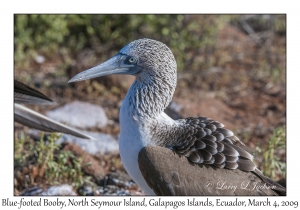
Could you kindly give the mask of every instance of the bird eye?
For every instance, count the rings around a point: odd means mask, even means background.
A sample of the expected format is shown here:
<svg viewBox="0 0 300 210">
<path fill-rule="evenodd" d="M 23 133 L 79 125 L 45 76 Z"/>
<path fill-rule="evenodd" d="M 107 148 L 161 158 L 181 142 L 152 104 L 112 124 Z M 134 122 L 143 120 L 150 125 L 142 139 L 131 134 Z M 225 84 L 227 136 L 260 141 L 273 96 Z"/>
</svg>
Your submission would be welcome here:
<svg viewBox="0 0 300 210">
<path fill-rule="evenodd" d="M 136 61 L 136 59 L 134 57 L 130 57 L 132 58 L 129 58 L 129 62 L 131 63 L 135 63 Z"/>
</svg>

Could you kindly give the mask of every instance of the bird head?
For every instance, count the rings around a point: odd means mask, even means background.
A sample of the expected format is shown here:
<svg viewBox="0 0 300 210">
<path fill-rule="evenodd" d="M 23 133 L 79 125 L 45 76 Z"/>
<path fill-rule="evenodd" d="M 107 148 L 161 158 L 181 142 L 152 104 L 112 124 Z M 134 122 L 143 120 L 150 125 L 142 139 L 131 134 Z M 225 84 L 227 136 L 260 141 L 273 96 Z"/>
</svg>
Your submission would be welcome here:
<svg viewBox="0 0 300 210">
<path fill-rule="evenodd" d="M 164 77 L 168 74 L 174 75 L 176 81 L 176 71 L 177 67 L 175 59 L 170 49 L 164 44 L 158 41 L 150 39 L 145 38 L 143 39 L 136 40 L 128 44 L 123 48 L 114 56 L 108 60 L 103 63 L 92 68 L 82 72 L 74 76 L 69 82 L 75 82 L 94 78 L 107 75 L 116 74 L 123 74 L 136 76 L 137 79 L 147 78 Z"/>
</svg>

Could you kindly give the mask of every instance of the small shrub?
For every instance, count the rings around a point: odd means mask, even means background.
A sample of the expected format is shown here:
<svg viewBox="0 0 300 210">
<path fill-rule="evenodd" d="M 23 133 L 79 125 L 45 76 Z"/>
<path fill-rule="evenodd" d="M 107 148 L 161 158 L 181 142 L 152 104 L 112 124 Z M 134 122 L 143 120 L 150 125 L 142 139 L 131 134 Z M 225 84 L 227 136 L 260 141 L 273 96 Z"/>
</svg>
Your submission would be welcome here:
<svg viewBox="0 0 300 210">
<path fill-rule="evenodd" d="M 276 129 L 275 130 L 269 140 L 267 145 L 264 147 L 260 146 L 256 148 L 257 153 L 262 153 L 263 158 L 262 165 L 262 170 L 265 175 L 273 179 L 276 179 L 278 175 L 282 176 L 284 179 L 286 175 L 286 163 L 282 161 L 279 157 L 276 157 L 276 151 L 280 150 L 281 149 L 286 149 L 286 127 L 284 126 Z"/>
<path fill-rule="evenodd" d="M 49 136 L 47 142 L 44 141 L 44 135 L 42 135 L 39 142 L 35 142 L 28 137 L 21 133 L 20 138 L 16 137 L 15 142 L 15 152 L 14 157 L 15 167 L 17 166 L 21 167 L 29 164 L 27 160 L 31 157 L 30 159 L 35 159 L 36 161 L 31 161 L 30 164 L 34 164 L 39 170 L 39 177 L 46 181 L 42 184 L 48 184 L 53 185 L 65 183 L 69 183 L 76 189 L 80 188 L 83 184 L 90 181 L 91 177 L 86 176 L 81 168 L 89 166 L 82 164 L 84 157 L 76 157 L 72 152 L 68 151 L 60 150 L 60 145 L 56 144 L 56 140 L 60 138 L 60 135 L 53 133 Z"/>
</svg>

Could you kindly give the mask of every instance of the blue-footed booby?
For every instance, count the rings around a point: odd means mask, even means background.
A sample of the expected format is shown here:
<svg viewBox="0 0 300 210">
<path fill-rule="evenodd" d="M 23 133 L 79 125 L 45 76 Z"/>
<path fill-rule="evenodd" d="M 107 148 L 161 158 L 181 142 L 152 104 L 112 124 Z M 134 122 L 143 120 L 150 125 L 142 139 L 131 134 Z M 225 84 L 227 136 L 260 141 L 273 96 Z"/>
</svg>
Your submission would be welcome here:
<svg viewBox="0 0 300 210">
<path fill-rule="evenodd" d="M 84 134 L 78 130 L 53 120 L 24 106 L 19 104 L 51 104 L 55 103 L 49 98 L 40 92 L 18 81 L 14 80 L 14 98 L 15 102 L 14 107 L 14 120 L 19 123 L 29 127 L 48 132 L 59 132 L 73 135 L 80 138 L 91 139 L 95 139 L 88 135 Z"/>
<path fill-rule="evenodd" d="M 135 76 L 135 80 L 128 92 L 122 104 L 120 112 L 120 140 L 119 144 L 122 163 L 133 180 L 144 190 L 147 195 L 281 195 L 285 194 L 285 188 L 266 177 L 258 169 L 253 161 L 253 156 L 242 148 L 243 143 L 229 130 L 225 128 L 223 124 L 206 117 L 193 117 L 185 119 L 174 120 L 165 114 L 164 110 L 171 101 L 176 87 L 177 79 L 177 65 L 173 53 L 166 45 L 158 41 L 145 38 L 131 42 L 123 48 L 114 56 L 102 64 L 75 75 L 69 82 L 74 82 L 112 74 L 125 74 Z"/>
</svg>

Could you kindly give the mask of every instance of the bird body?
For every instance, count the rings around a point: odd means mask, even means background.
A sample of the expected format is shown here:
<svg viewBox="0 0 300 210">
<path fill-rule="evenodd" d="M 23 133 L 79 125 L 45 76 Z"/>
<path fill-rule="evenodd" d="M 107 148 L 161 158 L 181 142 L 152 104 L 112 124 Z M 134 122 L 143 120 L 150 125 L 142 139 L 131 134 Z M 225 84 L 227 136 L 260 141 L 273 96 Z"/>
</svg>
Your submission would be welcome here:
<svg viewBox="0 0 300 210">
<path fill-rule="evenodd" d="M 227 191 L 220 192 L 215 189 L 206 190 L 204 181 L 222 179 L 232 181 L 230 177 L 235 177 L 235 183 L 247 180 L 256 180 L 259 186 L 265 183 L 276 186 L 276 190 L 263 191 L 259 190 L 250 193 L 238 191 L 239 195 L 274 195 L 278 192 L 284 194 L 286 190 L 276 183 L 264 177 L 253 162 L 253 156 L 242 148 L 243 143 L 229 130 L 225 129 L 223 124 L 206 117 L 193 117 L 185 119 L 173 120 L 165 114 L 164 110 L 171 101 L 176 87 L 177 77 L 177 66 L 174 56 L 169 48 L 161 42 L 149 39 L 139 39 L 128 44 L 117 54 L 107 61 L 97 66 L 76 75 L 68 82 L 73 82 L 111 74 L 128 74 L 136 77 L 123 102 L 120 112 L 120 150 L 121 158 L 125 168 L 134 181 L 149 195 L 232 195 Z"/>
<path fill-rule="evenodd" d="M 140 171 L 138 161 L 138 155 L 141 149 L 145 147 L 150 145 L 154 145 L 155 140 L 151 136 L 151 125 L 159 122 L 163 125 L 172 125 L 176 122 L 173 120 L 163 112 L 157 115 L 156 116 L 155 120 L 151 119 L 152 123 L 142 123 L 142 119 L 139 115 L 135 113 L 136 108 L 131 101 L 135 92 L 130 90 L 122 104 L 120 112 L 120 124 L 122 125 L 120 129 L 120 155 L 125 168 L 129 174 L 138 185 L 144 190 L 147 195 L 154 195 L 153 190 L 148 186 L 143 177 Z M 136 89 L 135 84 L 130 89 Z"/>
</svg>

